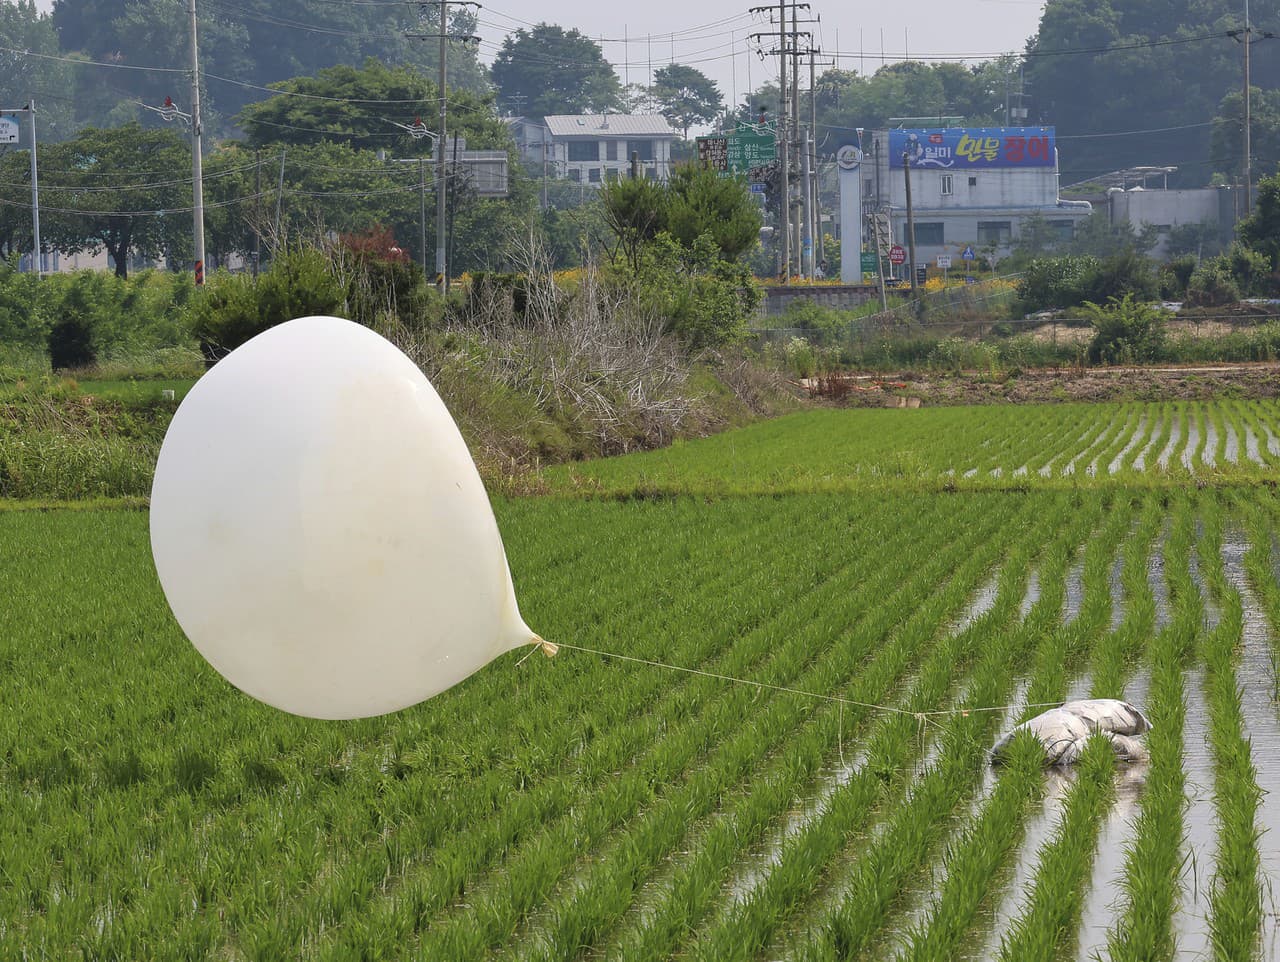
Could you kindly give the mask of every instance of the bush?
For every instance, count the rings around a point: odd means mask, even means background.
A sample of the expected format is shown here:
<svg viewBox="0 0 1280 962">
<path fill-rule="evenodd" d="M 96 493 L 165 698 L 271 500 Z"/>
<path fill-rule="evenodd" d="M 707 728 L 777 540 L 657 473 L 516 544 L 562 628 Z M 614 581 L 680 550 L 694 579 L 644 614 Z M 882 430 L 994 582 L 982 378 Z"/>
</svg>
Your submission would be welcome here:
<svg viewBox="0 0 1280 962">
<path fill-rule="evenodd" d="M 1017 291 L 1024 313 L 1078 306 L 1084 299 L 1082 292 L 1085 281 L 1098 267 L 1097 259 L 1088 255 L 1070 255 L 1062 257 L 1038 258 L 1028 264 L 1018 284 Z"/>
<path fill-rule="evenodd" d="M 1192 275 L 1189 281 L 1185 301 L 1188 306 L 1199 307 L 1214 307 L 1237 302 L 1240 298 L 1240 290 L 1232 273 L 1228 259 L 1221 255 L 1202 262 Z"/>
<path fill-rule="evenodd" d="M 841 312 L 824 306 L 807 299 L 797 299 L 790 301 L 780 318 L 778 326 L 801 330 L 814 343 L 828 345 L 837 343 L 847 335 L 849 328 L 849 322 Z"/>
<path fill-rule="evenodd" d="M 55 370 L 86 367 L 94 363 L 98 356 L 91 327 L 79 311 L 69 311 L 51 330 L 48 337 L 48 350 L 51 367 Z"/>
<path fill-rule="evenodd" d="M 1085 305 L 1085 313 L 1095 330 L 1095 335 L 1089 345 L 1086 355 L 1090 363 L 1145 363 L 1157 360 L 1163 348 L 1165 335 L 1163 312 L 1154 306 L 1137 301 L 1132 294 L 1126 294 L 1122 299 L 1111 297 L 1105 307 L 1092 302 Z"/>
<path fill-rule="evenodd" d="M 1186 297 L 1191 280 L 1198 266 L 1197 258 L 1189 253 L 1176 258 L 1163 266 L 1160 272 L 1160 296 L 1167 300 L 1182 300 Z"/>
<path fill-rule="evenodd" d="M 234 275 L 220 271 L 211 278 L 192 309 L 192 332 L 197 338 L 207 363 L 211 364 L 257 334 L 291 319 L 314 315 L 329 315 L 340 312 L 344 306 L 346 293 L 342 283 L 332 274 L 325 254 L 317 249 L 299 247 L 278 255 L 269 271 L 262 274 L 256 283 L 250 275 Z"/>
</svg>

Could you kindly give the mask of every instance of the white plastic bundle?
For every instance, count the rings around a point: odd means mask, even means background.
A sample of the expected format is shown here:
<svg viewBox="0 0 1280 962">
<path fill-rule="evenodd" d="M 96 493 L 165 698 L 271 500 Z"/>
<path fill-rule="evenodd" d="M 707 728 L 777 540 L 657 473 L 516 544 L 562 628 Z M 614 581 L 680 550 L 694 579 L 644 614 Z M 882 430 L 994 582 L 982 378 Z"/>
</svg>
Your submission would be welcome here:
<svg viewBox="0 0 1280 962">
<path fill-rule="evenodd" d="M 1069 765 L 1077 761 L 1089 737 L 1096 734 L 1109 738 L 1117 757 L 1132 762 L 1146 757 L 1145 748 L 1136 737 L 1150 730 L 1152 724 L 1136 706 L 1117 699 L 1089 699 L 1068 702 L 1035 716 L 1001 736 L 993 748 L 993 758 L 999 759 L 1017 733 L 1024 730 L 1030 731 L 1044 746 L 1047 762 L 1057 765 Z"/>
</svg>

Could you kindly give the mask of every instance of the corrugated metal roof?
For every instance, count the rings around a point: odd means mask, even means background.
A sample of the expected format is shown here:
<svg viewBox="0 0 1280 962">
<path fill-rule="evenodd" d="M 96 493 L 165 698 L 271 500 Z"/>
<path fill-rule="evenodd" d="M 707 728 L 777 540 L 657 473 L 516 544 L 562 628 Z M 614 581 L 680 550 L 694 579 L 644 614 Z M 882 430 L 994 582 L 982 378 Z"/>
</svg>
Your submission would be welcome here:
<svg viewBox="0 0 1280 962">
<path fill-rule="evenodd" d="M 586 137 L 599 138 L 613 136 L 657 136 L 674 138 L 677 134 L 665 117 L 659 114 L 628 115 L 624 114 L 593 114 L 589 115 L 553 115 L 545 117 L 545 122 L 554 137 Z"/>
</svg>

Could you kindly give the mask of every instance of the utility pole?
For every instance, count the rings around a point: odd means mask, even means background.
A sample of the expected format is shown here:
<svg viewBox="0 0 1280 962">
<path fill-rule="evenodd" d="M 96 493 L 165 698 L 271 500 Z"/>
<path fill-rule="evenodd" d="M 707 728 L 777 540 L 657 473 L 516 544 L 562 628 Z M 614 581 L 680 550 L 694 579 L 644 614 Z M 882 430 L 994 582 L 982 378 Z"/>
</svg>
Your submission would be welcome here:
<svg viewBox="0 0 1280 962">
<path fill-rule="evenodd" d="M 447 293 L 446 200 L 447 185 L 444 154 L 447 141 L 447 96 L 446 77 L 448 18 L 448 0 L 439 0 L 439 78 L 438 82 L 439 112 L 438 138 L 436 142 L 436 199 L 437 203 L 436 246 L 436 266 L 437 286 L 441 293 Z"/>
<path fill-rule="evenodd" d="M 450 39 L 478 42 L 479 38 L 475 36 L 450 34 L 448 20 L 449 0 L 423 0 L 422 6 L 433 5 L 439 9 L 439 61 L 438 84 L 439 109 L 437 139 L 435 143 L 436 211 L 436 287 L 442 293 L 448 293 L 448 271 L 446 238 L 447 194 L 446 164 L 444 155 L 447 136 L 447 44 Z M 460 6 L 480 6 L 471 0 L 453 0 Z M 407 34 L 411 39 L 428 39 L 430 35 L 420 34 Z"/>
<path fill-rule="evenodd" d="M 916 252 L 912 201 L 910 155 L 909 151 L 903 151 L 903 161 L 905 188 L 906 212 L 907 219 L 906 228 L 908 247 L 908 262 L 910 266 L 910 286 L 913 296 L 917 293 Z"/>
<path fill-rule="evenodd" d="M 779 0 L 779 32 L 780 108 L 776 141 L 781 160 L 780 228 L 783 241 L 782 272 L 784 285 L 789 285 L 791 274 L 791 238 L 789 156 L 790 147 L 786 63 L 788 57 L 785 0 Z"/>
<path fill-rule="evenodd" d="M 1244 82 L 1244 97 L 1243 152 L 1245 217 L 1249 216 L 1251 212 L 1251 105 L 1250 78 L 1250 59 L 1251 31 L 1248 0 L 1244 0 L 1243 76 Z"/>
<path fill-rule="evenodd" d="M 199 95 L 199 72 L 196 0 L 188 0 L 191 68 L 191 121 L 193 200 L 194 280 L 197 286 L 203 285 L 205 274 L 204 211 L 202 179 L 202 153 L 201 140 L 202 126 Z"/>
<path fill-rule="evenodd" d="M 261 149 L 255 149 L 255 208 L 254 245 L 252 271 L 252 277 L 257 280 L 260 269 L 260 257 L 262 222 L 261 209 L 262 205 L 261 172 Z"/>
<path fill-rule="evenodd" d="M 39 279 L 42 273 L 41 239 L 40 234 L 39 213 L 37 145 L 35 122 L 36 105 L 33 98 L 22 108 L 0 108 L 0 115 L 8 113 L 26 113 L 30 122 L 31 150 L 30 166 L 32 191 L 32 226 L 33 252 L 32 263 L 33 271 Z"/>
</svg>

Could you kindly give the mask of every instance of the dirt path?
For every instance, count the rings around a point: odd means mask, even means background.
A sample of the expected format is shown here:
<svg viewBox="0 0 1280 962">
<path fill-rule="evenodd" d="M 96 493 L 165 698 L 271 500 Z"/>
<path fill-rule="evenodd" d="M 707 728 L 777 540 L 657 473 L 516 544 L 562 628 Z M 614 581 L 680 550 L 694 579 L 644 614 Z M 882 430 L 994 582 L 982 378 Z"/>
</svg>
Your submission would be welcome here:
<svg viewBox="0 0 1280 962">
<path fill-rule="evenodd" d="M 1280 361 L 1236 365 L 1075 368 L 1025 370 L 1011 376 L 977 372 L 950 374 L 908 371 L 892 375 L 851 375 L 807 380 L 801 384 L 816 398 L 825 398 L 839 404 L 860 407 L 902 406 L 901 398 L 918 398 L 923 406 L 1005 403 L 1049 403 L 1113 401 L 1280 397 Z"/>
</svg>

